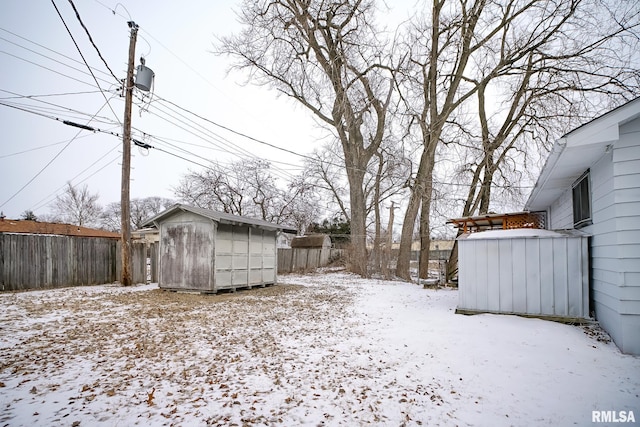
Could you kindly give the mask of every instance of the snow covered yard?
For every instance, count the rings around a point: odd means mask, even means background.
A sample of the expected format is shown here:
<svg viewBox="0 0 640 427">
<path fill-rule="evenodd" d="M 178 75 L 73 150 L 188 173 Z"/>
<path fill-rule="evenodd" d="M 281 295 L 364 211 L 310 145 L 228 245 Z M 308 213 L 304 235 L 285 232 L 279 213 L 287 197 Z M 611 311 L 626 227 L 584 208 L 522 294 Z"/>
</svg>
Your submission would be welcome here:
<svg viewBox="0 0 640 427">
<path fill-rule="evenodd" d="M 306 276 L 282 276 L 280 286 L 215 296 L 162 292 L 154 285 L 123 288 L 115 285 L 0 294 L 0 426 L 252 425 L 482 425 L 492 426 L 553 425 L 591 425 L 592 410 L 632 411 L 640 419 L 640 358 L 622 355 L 613 344 L 600 342 L 591 330 L 534 319 L 495 315 L 455 316 L 456 290 L 426 290 L 408 283 L 365 280 L 341 272 Z"/>
</svg>

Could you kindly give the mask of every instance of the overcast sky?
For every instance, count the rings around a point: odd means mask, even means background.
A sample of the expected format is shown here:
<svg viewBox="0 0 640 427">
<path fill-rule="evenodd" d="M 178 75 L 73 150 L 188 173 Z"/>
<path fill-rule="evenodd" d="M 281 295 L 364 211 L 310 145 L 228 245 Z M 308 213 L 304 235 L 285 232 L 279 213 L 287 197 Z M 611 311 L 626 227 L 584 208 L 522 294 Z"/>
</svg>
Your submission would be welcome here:
<svg viewBox="0 0 640 427">
<path fill-rule="evenodd" d="M 49 212 L 49 204 L 63 189 L 66 183 L 87 185 L 91 192 L 98 192 L 101 205 L 120 201 L 121 177 L 121 137 L 91 132 L 63 124 L 60 119 L 120 134 L 125 101 L 118 93 L 116 80 L 104 65 L 79 22 L 68 0 L 53 0 L 73 37 L 69 34 L 53 3 L 45 0 L 2 0 L 0 7 L 0 102 L 13 106 L 0 105 L 1 142 L 0 147 L 0 210 L 9 218 L 18 218 L 25 210 L 33 210 L 38 216 Z M 142 102 L 137 101 L 133 113 L 134 138 L 204 165 L 208 158 L 227 163 L 241 158 L 228 151 L 243 151 L 245 157 L 254 156 L 272 161 L 281 180 L 300 171 L 301 157 L 259 144 L 194 118 L 207 134 L 198 133 L 195 125 L 169 111 L 167 104 L 158 102 L 160 97 L 237 131 L 298 153 L 307 153 L 320 144 L 321 135 L 307 111 L 264 87 L 244 84 L 244 77 L 236 72 L 226 76 L 229 60 L 211 53 L 216 37 L 239 31 L 235 10 L 239 7 L 239 1 L 144 2 L 129 0 L 73 0 L 81 18 L 106 62 L 118 78 L 125 78 L 130 31 L 126 23 L 130 18 L 140 26 L 136 51 L 136 66 L 142 55 L 155 74 L 155 82 L 148 112 L 141 111 Z M 157 196 L 173 198 L 173 188 L 189 169 L 201 169 L 198 165 L 158 150 L 143 150 L 133 147 L 131 198 Z M 74 39 L 103 89 L 112 93 L 101 94 L 74 44 Z M 144 139 L 142 131 L 158 138 Z"/>
</svg>

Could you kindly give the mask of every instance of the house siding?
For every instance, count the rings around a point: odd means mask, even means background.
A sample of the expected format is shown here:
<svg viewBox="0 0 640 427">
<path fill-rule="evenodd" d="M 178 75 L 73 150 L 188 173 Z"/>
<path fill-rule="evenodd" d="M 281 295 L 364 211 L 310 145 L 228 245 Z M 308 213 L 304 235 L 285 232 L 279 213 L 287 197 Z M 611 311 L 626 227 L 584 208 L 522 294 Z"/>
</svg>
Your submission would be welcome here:
<svg viewBox="0 0 640 427">
<path fill-rule="evenodd" d="M 571 189 L 568 189 L 551 205 L 548 211 L 549 223 L 548 228 L 553 230 L 572 229 L 573 227 L 572 193 Z"/>
<path fill-rule="evenodd" d="M 620 140 L 591 169 L 592 195 L 592 214 L 593 224 L 581 230 L 592 235 L 591 251 L 592 263 L 591 277 L 596 316 L 601 325 L 606 329 L 623 352 L 640 354 L 640 186 L 640 118 L 620 127 Z"/>
</svg>

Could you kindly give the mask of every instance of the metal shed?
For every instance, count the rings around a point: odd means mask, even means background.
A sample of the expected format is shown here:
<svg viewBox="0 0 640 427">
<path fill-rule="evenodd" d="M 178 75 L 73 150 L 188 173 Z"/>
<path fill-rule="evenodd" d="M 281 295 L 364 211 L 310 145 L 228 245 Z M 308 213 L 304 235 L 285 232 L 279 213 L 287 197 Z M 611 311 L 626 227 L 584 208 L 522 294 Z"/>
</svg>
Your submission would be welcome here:
<svg viewBox="0 0 640 427">
<path fill-rule="evenodd" d="M 578 232 L 560 232 L 538 229 L 513 229 L 488 231 L 462 235 L 458 238 L 459 252 L 459 298 L 458 313 L 468 314 L 485 312 L 526 315 L 571 321 L 589 318 L 589 270 L 588 237 Z"/>
<path fill-rule="evenodd" d="M 220 290 L 230 290 L 275 284 L 277 280 L 276 272 L 277 260 L 276 238 L 279 231 L 296 232 L 292 228 L 251 218 L 227 214 L 211 210 L 177 204 L 148 220 L 143 226 L 157 226 L 160 235 L 158 277 L 159 287 L 163 289 L 197 291 L 205 293 L 215 293 Z"/>
</svg>

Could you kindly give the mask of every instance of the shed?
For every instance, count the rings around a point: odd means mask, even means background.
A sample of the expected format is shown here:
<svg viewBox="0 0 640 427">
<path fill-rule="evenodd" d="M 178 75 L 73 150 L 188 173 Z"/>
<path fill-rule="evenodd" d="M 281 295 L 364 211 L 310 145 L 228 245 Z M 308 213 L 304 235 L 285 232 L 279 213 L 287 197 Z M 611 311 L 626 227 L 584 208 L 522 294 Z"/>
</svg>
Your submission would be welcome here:
<svg viewBox="0 0 640 427">
<path fill-rule="evenodd" d="M 176 204 L 145 222 L 144 226 L 156 226 L 160 233 L 159 249 L 158 281 L 160 289 L 196 291 L 206 293 L 215 293 L 220 290 L 230 290 L 275 284 L 277 280 L 277 255 L 276 244 L 277 234 L 282 231 L 295 232 L 292 228 L 252 218 L 234 215 L 180 204 Z"/>
<path fill-rule="evenodd" d="M 291 243 L 291 248 L 308 248 L 327 249 L 331 249 L 331 240 L 329 235 L 323 234 L 312 234 L 310 235 L 300 236 L 294 237 Z"/>
<path fill-rule="evenodd" d="M 486 312 L 508 314 L 527 315 L 557 320 L 576 321 L 589 317 L 588 237 L 578 232 L 557 232 L 540 229 L 511 229 L 479 232 L 461 235 L 458 239 L 459 251 L 459 302 L 457 312 L 467 314 Z"/>
</svg>

